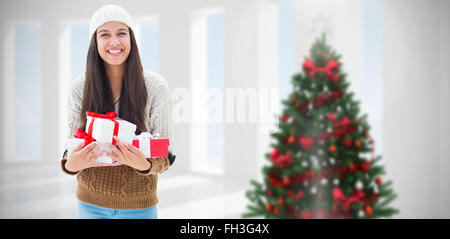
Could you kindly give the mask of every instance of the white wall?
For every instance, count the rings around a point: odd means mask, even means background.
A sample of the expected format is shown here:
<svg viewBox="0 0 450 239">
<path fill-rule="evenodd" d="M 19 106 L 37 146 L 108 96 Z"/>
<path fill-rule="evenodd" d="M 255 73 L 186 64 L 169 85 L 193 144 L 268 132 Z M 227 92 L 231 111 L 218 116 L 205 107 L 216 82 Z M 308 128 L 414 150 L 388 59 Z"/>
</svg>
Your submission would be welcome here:
<svg viewBox="0 0 450 239">
<path fill-rule="evenodd" d="M 449 197 L 448 188 L 450 187 L 448 173 L 450 169 L 448 162 L 449 129 L 447 125 L 449 113 L 447 102 L 449 86 L 448 70 L 449 64 L 448 56 L 450 52 L 447 45 L 449 41 L 449 16 L 450 10 L 448 2 L 444 1 L 412 0 L 388 0 L 383 2 L 383 57 L 384 113 L 383 117 L 384 127 L 384 159 L 389 178 L 393 179 L 395 189 L 399 196 L 393 205 L 401 210 L 399 217 L 412 218 L 419 218 L 450 217 L 448 202 Z"/>
</svg>

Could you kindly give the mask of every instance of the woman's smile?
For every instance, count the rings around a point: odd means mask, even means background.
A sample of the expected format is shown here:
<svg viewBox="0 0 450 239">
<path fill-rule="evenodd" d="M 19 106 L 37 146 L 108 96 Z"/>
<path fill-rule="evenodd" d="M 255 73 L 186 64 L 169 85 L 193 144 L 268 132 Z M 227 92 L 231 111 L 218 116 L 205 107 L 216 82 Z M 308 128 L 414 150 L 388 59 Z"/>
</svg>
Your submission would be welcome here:
<svg viewBox="0 0 450 239">
<path fill-rule="evenodd" d="M 117 57 L 119 56 L 123 53 L 123 49 L 109 49 L 108 51 L 107 49 L 107 53 L 111 56 L 113 57 Z"/>
</svg>

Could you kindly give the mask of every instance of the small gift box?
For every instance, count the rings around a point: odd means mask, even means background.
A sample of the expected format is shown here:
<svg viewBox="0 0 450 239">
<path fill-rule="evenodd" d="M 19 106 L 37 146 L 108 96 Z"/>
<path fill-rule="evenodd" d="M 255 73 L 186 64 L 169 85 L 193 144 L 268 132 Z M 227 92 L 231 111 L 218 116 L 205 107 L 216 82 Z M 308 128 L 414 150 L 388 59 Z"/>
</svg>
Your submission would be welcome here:
<svg viewBox="0 0 450 239">
<path fill-rule="evenodd" d="M 68 152 L 67 153 L 69 154 L 67 154 L 69 157 L 75 147 L 77 147 L 79 144 L 84 142 L 86 144 L 82 147 L 84 147 L 91 142 L 87 143 L 84 138 L 73 138 L 66 140 L 66 141 L 65 145 Z M 114 161 L 109 157 L 105 155 L 96 159 L 95 161 L 101 163 L 107 163 L 112 164 Z M 110 148 L 108 147 L 106 143 L 100 143 L 101 147 L 102 148 L 98 151 L 105 151 L 114 154 Z"/>
<path fill-rule="evenodd" d="M 101 114 L 90 112 L 86 112 L 87 124 L 86 123 L 87 134 L 97 141 L 103 143 L 108 143 L 117 144 L 112 136 L 118 136 L 119 140 L 125 143 L 131 144 L 133 140 L 135 133 L 136 129 L 136 125 L 124 120 L 117 118 L 115 112 L 110 112 L 106 114 Z"/>
<path fill-rule="evenodd" d="M 139 135 L 135 137 L 132 144 L 140 150 L 144 154 L 146 158 L 163 157 L 168 157 L 168 153 L 169 139 L 161 139 L 159 138 L 159 134 L 152 135 L 148 132 L 144 132 Z"/>
</svg>

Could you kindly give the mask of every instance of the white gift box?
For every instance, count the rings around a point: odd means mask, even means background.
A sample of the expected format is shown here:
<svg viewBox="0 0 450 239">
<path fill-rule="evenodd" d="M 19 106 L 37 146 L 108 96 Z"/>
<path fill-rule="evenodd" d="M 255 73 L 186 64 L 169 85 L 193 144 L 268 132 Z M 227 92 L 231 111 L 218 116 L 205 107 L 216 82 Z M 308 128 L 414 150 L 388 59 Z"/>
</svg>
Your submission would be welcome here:
<svg viewBox="0 0 450 239">
<path fill-rule="evenodd" d="M 84 139 L 72 138 L 67 140 L 65 145 L 68 152 L 68 156 L 70 155 L 74 148 L 78 146 L 80 143 L 84 142 Z M 94 161 L 101 163 L 106 163 L 111 164 L 115 161 L 109 157 L 105 155 L 98 158 Z M 114 154 L 111 149 L 110 149 L 106 143 L 99 143 L 100 146 L 101 144 L 101 149 L 97 152 L 104 151 Z"/>
<path fill-rule="evenodd" d="M 167 157 L 168 153 L 169 139 L 161 139 L 159 138 L 159 134 L 157 133 L 153 135 L 148 132 L 142 132 L 141 134 L 134 137 L 133 145 L 138 148 L 144 154 L 146 158 L 161 157 Z"/>
<path fill-rule="evenodd" d="M 150 141 L 153 137 L 150 133 L 146 132 L 142 132 L 140 135 L 134 136 L 134 140 L 135 139 L 139 140 L 139 150 L 144 154 L 146 158 L 150 158 L 151 154 Z"/>
<path fill-rule="evenodd" d="M 113 120 L 101 118 L 95 118 L 93 123 L 92 136 L 95 140 L 101 143 L 113 143 L 113 138 L 115 123 Z M 117 136 L 121 142 L 131 144 L 136 130 L 136 125 L 124 120 L 119 119 L 115 119 L 116 122 L 118 122 L 118 132 Z M 88 133 L 90 124 L 93 119 L 91 116 L 87 116 L 87 121 L 86 128 Z"/>
</svg>

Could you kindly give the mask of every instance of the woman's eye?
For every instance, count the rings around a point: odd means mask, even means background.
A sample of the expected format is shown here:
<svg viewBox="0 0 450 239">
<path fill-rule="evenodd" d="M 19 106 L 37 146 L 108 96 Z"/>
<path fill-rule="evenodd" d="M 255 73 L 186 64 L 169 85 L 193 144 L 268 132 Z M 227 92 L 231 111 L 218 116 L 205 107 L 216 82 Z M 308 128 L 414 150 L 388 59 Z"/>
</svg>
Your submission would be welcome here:
<svg viewBox="0 0 450 239">
<path fill-rule="evenodd" d="M 101 34 L 101 37 L 107 36 L 109 34 Z"/>
<path fill-rule="evenodd" d="M 126 35 L 126 33 L 125 32 L 121 32 L 121 33 L 118 34 L 120 35 Z"/>
</svg>

